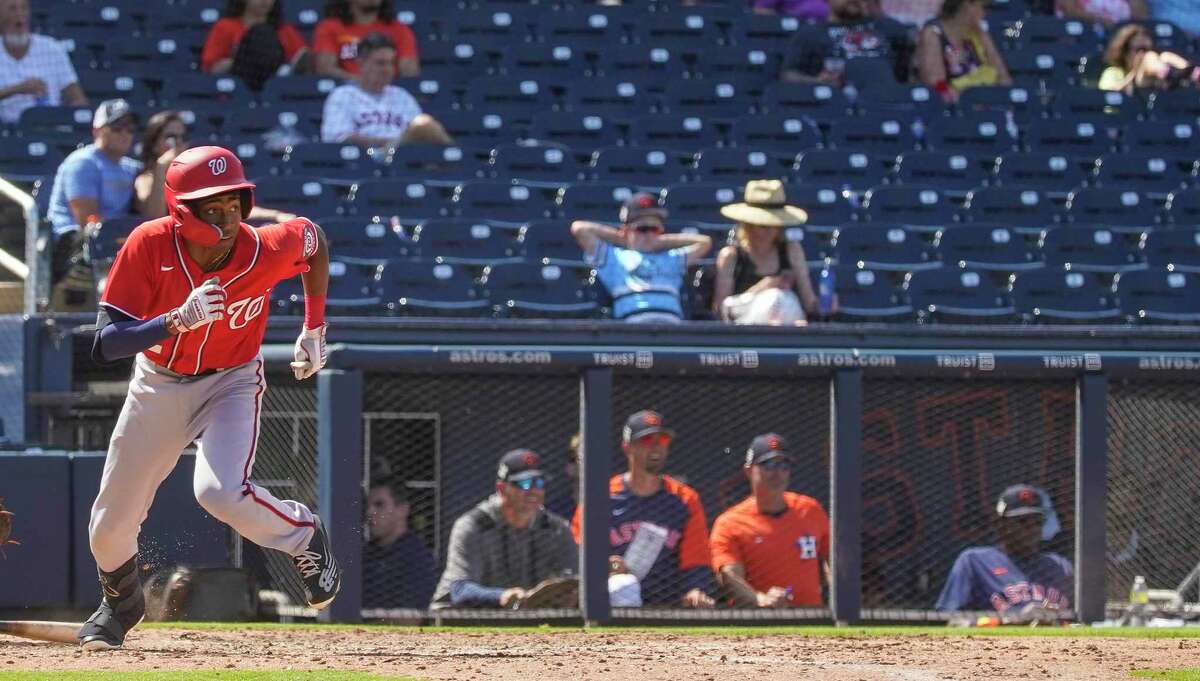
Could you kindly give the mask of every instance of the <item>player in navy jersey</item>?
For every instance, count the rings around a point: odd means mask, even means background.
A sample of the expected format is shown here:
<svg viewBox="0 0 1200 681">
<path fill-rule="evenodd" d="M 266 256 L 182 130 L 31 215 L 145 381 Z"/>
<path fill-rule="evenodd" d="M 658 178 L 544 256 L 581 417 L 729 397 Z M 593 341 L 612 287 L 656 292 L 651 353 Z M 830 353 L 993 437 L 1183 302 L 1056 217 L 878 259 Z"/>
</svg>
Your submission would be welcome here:
<svg viewBox="0 0 1200 681">
<path fill-rule="evenodd" d="M 936 604 L 938 611 L 989 610 L 1002 614 L 1015 608 L 1019 610 L 1031 606 L 1053 610 L 1068 610 L 1073 587 L 1073 567 L 1067 559 L 1058 554 L 1041 550 L 1042 529 L 1046 519 L 1046 505 L 1037 489 L 1028 485 L 1014 485 L 1004 491 L 997 504 L 997 532 L 1000 540 L 993 546 L 968 548 L 958 556 Z"/>
</svg>

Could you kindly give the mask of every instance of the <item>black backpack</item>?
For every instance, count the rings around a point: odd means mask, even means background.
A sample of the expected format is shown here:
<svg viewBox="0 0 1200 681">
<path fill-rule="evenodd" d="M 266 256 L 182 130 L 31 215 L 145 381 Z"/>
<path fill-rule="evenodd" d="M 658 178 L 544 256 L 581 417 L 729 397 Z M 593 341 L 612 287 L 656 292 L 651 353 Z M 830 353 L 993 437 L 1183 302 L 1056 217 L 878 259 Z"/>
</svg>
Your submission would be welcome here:
<svg viewBox="0 0 1200 681">
<path fill-rule="evenodd" d="M 285 62 L 284 49 L 277 35 L 275 26 L 265 23 L 261 23 L 247 30 L 240 41 L 235 52 L 231 69 L 231 74 L 239 77 L 246 86 L 253 91 L 260 91 L 268 79 L 272 77 Z"/>
</svg>

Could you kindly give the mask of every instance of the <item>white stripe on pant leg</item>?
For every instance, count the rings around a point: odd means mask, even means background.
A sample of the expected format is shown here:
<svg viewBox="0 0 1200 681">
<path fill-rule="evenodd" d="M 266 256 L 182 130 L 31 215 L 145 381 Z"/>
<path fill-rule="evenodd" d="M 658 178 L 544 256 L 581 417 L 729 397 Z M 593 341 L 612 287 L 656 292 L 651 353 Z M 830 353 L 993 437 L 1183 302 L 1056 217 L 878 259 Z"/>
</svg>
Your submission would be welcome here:
<svg viewBox="0 0 1200 681">
<path fill-rule="evenodd" d="M 296 501 L 280 501 L 269 492 L 246 481 L 250 470 L 260 429 L 262 396 L 265 391 L 260 362 L 253 362 L 232 371 L 231 376 L 215 385 L 204 415 L 204 428 L 197 454 L 194 488 L 197 499 L 206 510 L 254 543 L 294 555 L 305 549 L 313 531 L 313 518 L 308 508 Z"/>
</svg>

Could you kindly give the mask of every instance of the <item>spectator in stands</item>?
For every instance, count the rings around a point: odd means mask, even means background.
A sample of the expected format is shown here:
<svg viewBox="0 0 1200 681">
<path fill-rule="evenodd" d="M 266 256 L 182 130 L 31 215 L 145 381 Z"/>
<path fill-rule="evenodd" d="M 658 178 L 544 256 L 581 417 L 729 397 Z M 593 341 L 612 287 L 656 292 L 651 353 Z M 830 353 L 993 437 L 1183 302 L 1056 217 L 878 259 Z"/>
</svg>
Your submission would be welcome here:
<svg viewBox="0 0 1200 681">
<path fill-rule="evenodd" d="M 828 17 L 829 11 L 828 0 L 753 0 L 753 11 L 758 14 L 787 16 L 806 21 L 823 21 Z"/>
<path fill-rule="evenodd" d="M 907 80 L 912 50 L 912 38 L 907 28 L 890 18 L 873 16 L 873 6 L 866 0 L 830 0 L 828 23 L 812 25 L 798 30 L 793 38 L 784 62 L 782 79 L 795 82 L 819 82 L 839 87 L 844 84 L 846 61 L 856 59 L 885 59 L 891 62 L 898 80 Z"/>
<path fill-rule="evenodd" d="M 545 579 L 567 575 L 577 570 L 577 549 L 566 519 L 543 508 L 545 479 L 540 468 L 540 457 L 529 449 L 515 449 L 504 454 L 499 463 L 495 493 L 456 520 L 451 531 L 445 569 L 435 591 L 432 607 L 512 607 L 524 597 L 527 591 Z"/>
<path fill-rule="evenodd" d="M 717 257 L 713 310 L 718 319 L 745 323 L 804 324 L 806 315 L 820 314 L 819 303 L 810 280 L 806 254 L 800 241 L 785 239 L 785 228 L 804 224 L 808 218 L 804 210 L 788 205 L 783 184 L 780 180 L 755 180 L 747 183 L 743 202 L 721 207 L 722 215 L 736 222 L 737 244 L 723 247 Z"/>
<path fill-rule="evenodd" d="M 740 607 L 820 607 L 822 603 L 821 578 L 829 576 L 830 522 L 827 513 L 814 498 L 788 491 L 792 463 L 783 438 L 772 432 L 754 438 L 746 453 L 744 469 L 751 486 L 751 496 L 723 512 L 715 521 L 710 539 L 714 571 L 733 604 Z"/>
<path fill-rule="evenodd" d="M 546 497 L 546 508 L 551 511 L 563 517 L 572 517 L 578 502 L 579 486 L 579 467 L 580 433 L 576 433 L 570 437 L 567 453 L 567 458 L 562 470 L 562 477 L 558 479 L 551 479 L 548 483 L 548 491 Z"/>
<path fill-rule="evenodd" d="M 436 564 L 432 555 L 419 536 L 410 530 L 409 523 L 411 508 L 408 495 L 403 484 L 396 480 L 380 480 L 371 485 L 367 500 L 367 518 L 369 538 L 363 549 L 363 606 L 371 608 L 427 608 L 430 602 L 436 581 Z"/>
<path fill-rule="evenodd" d="M 141 213 L 148 218 L 164 217 L 167 213 L 163 192 L 166 172 L 171 162 L 180 153 L 188 148 L 188 130 L 180 112 L 168 110 L 156 113 L 148 119 L 141 140 L 141 171 L 134 180 L 135 202 L 142 206 Z M 255 222 L 285 222 L 296 218 L 293 214 L 255 205 L 247 221 Z"/>
<path fill-rule="evenodd" d="M 452 140 L 440 123 L 423 111 L 412 95 L 402 88 L 391 84 L 395 74 L 395 46 L 391 38 L 381 32 L 366 35 L 358 44 L 358 63 L 360 68 L 357 80 L 341 85 L 330 92 L 324 104 L 321 137 L 324 142 L 349 142 L 367 147 L 388 147 L 403 143 L 451 144 Z"/>
<path fill-rule="evenodd" d="M 393 0 L 328 0 L 325 11 L 325 17 L 316 27 L 313 37 L 314 67 L 318 74 L 337 78 L 354 80 L 359 73 L 358 50 L 359 41 L 371 33 L 383 33 L 391 39 L 396 50 L 395 59 L 396 72 L 402 77 L 419 76 L 419 63 L 416 39 L 410 27 L 396 20 Z"/>
<path fill-rule="evenodd" d="M 665 426 L 662 414 L 644 409 L 629 416 L 622 431 L 622 445 L 629 471 L 610 480 L 610 501 L 611 509 L 609 539 L 613 555 L 610 559 L 611 571 L 617 574 L 633 574 L 639 585 L 641 602 L 646 605 L 703 608 L 713 608 L 713 579 L 705 513 L 696 490 L 663 473 L 675 432 Z M 576 541 L 581 541 L 581 517 L 578 508 L 571 524 Z"/>
<path fill-rule="evenodd" d="M 253 90 L 257 90 L 285 64 L 296 66 L 307 54 L 307 43 L 295 27 L 282 20 L 283 0 L 227 0 L 221 19 L 214 24 L 208 35 L 201 54 L 201 70 L 207 73 L 218 74 L 232 73 L 240 78 Z"/>
<path fill-rule="evenodd" d="M 52 279 L 56 281 L 64 274 L 68 265 L 82 250 L 84 235 L 81 228 L 94 221 L 123 216 L 135 211 L 148 218 L 159 216 L 145 213 L 146 207 L 134 197 L 134 181 L 140 170 L 138 162 L 126 156 L 132 147 L 137 128 L 137 117 L 125 99 L 111 99 L 101 103 L 93 115 L 93 143 L 71 153 L 57 169 L 49 203 L 48 217 L 53 227 L 55 245 L 52 260 Z"/>
<path fill-rule="evenodd" d="M 1171 22 L 1193 36 L 1200 36 L 1200 13 L 1194 0 L 1149 0 L 1149 6 L 1151 15 L 1155 20 Z"/>
<path fill-rule="evenodd" d="M 1050 499 L 1036 488 L 1022 483 L 1005 489 L 997 502 L 995 526 L 999 540 L 994 546 L 968 548 L 958 556 L 936 604 L 939 611 L 993 610 L 1001 614 L 1013 609 L 1016 613 L 1030 606 L 1055 610 L 1069 609 L 1073 585 L 1073 569 L 1070 561 L 1055 553 L 1042 551 L 1040 544 L 1057 533 L 1057 521 L 1047 524 Z"/>
<path fill-rule="evenodd" d="M 1013 81 L 1002 56 L 984 26 L 986 0 L 945 0 L 938 17 L 924 26 L 918 37 L 917 56 L 918 72 L 923 83 L 940 94 L 947 103 L 956 102 L 964 89 L 977 86 L 1010 85 Z"/>
<path fill-rule="evenodd" d="M 1133 20 L 1138 21 L 1147 19 L 1149 15 L 1146 0 L 1055 0 L 1054 7 L 1057 15 L 1064 18 L 1077 19 L 1104 26 L 1108 30 L 1120 23 Z"/>
<path fill-rule="evenodd" d="M 88 103 L 66 51 L 51 37 L 31 32 L 31 16 L 29 0 L 0 0 L 0 39 L 4 43 L 0 54 L 0 123 L 15 124 L 24 110 L 34 106 L 84 106 Z"/>
<path fill-rule="evenodd" d="M 908 26 L 920 27 L 936 17 L 942 5 L 942 0 L 883 0 L 880 4 L 880 13 Z"/>
<path fill-rule="evenodd" d="M 698 262 L 711 249 L 711 238 L 705 235 L 679 234 L 666 235 L 664 223 L 667 214 L 652 194 L 638 192 L 626 201 L 620 212 L 621 228 L 615 228 L 588 221 L 574 221 L 571 226 L 571 232 L 583 251 L 587 262 L 596 267 L 598 277 L 613 298 L 613 317 L 618 320 L 647 323 L 681 323 L 683 319 L 680 291 L 687 269 Z"/>
<path fill-rule="evenodd" d="M 1131 94 L 1137 89 L 1150 89 L 1165 90 L 1183 86 L 1193 86 L 1200 81 L 1200 70 L 1183 57 L 1173 52 L 1155 51 L 1153 38 L 1145 27 L 1137 24 L 1129 24 L 1115 31 L 1104 53 L 1106 68 L 1102 73 L 1098 85 L 1100 89 Z"/>
</svg>

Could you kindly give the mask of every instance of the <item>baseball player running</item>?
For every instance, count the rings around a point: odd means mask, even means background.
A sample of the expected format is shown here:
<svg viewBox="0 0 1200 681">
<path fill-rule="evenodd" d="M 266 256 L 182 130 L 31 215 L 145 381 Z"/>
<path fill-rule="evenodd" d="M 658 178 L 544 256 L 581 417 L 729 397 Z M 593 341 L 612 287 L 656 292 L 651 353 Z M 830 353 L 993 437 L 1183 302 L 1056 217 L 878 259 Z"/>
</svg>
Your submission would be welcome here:
<svg viewBox="0 0 1200 681">
<path fill-rule="evenodd" d="M 305 318 L 291 366 L 298 381 L 314 375 L 326 362 L 324 310 L 328 281 L 328 252 L 323 231 L 306 217 L 257 229 L 242 223 L 253 207 L 253 184 L 246 180 L 240 159 L 224 148 L 207 145 L 182 152 L 168 167 L 164 190 L 168 216 L 141 224 L 131 234 L 114 261 L 100 305 L 92 355 L 100 363 L 137 355 L 127 397 L 111 438 L 100 487 L 92 509 L 89 536 L 103 591 L 102 605 L 77 633 L 84 650 L 116 649 L 145 614 L 139 575 L 137 536 L 159 485 L 175 465 L 184 447 L 198 441 L 193 490 L 201 506 L 253 542 L 293 555 L 310 606 L 320 609 L 330 605 L 340 588 L 340 571 L 319 518 L 297 501 L 281 501 L 249 480 L 259 433 L 260 410 L 265 386 L 261 346 L 265 332 L 270 291 L 279 282 L 301 273 L 305 294 Z"/>
</svg>

